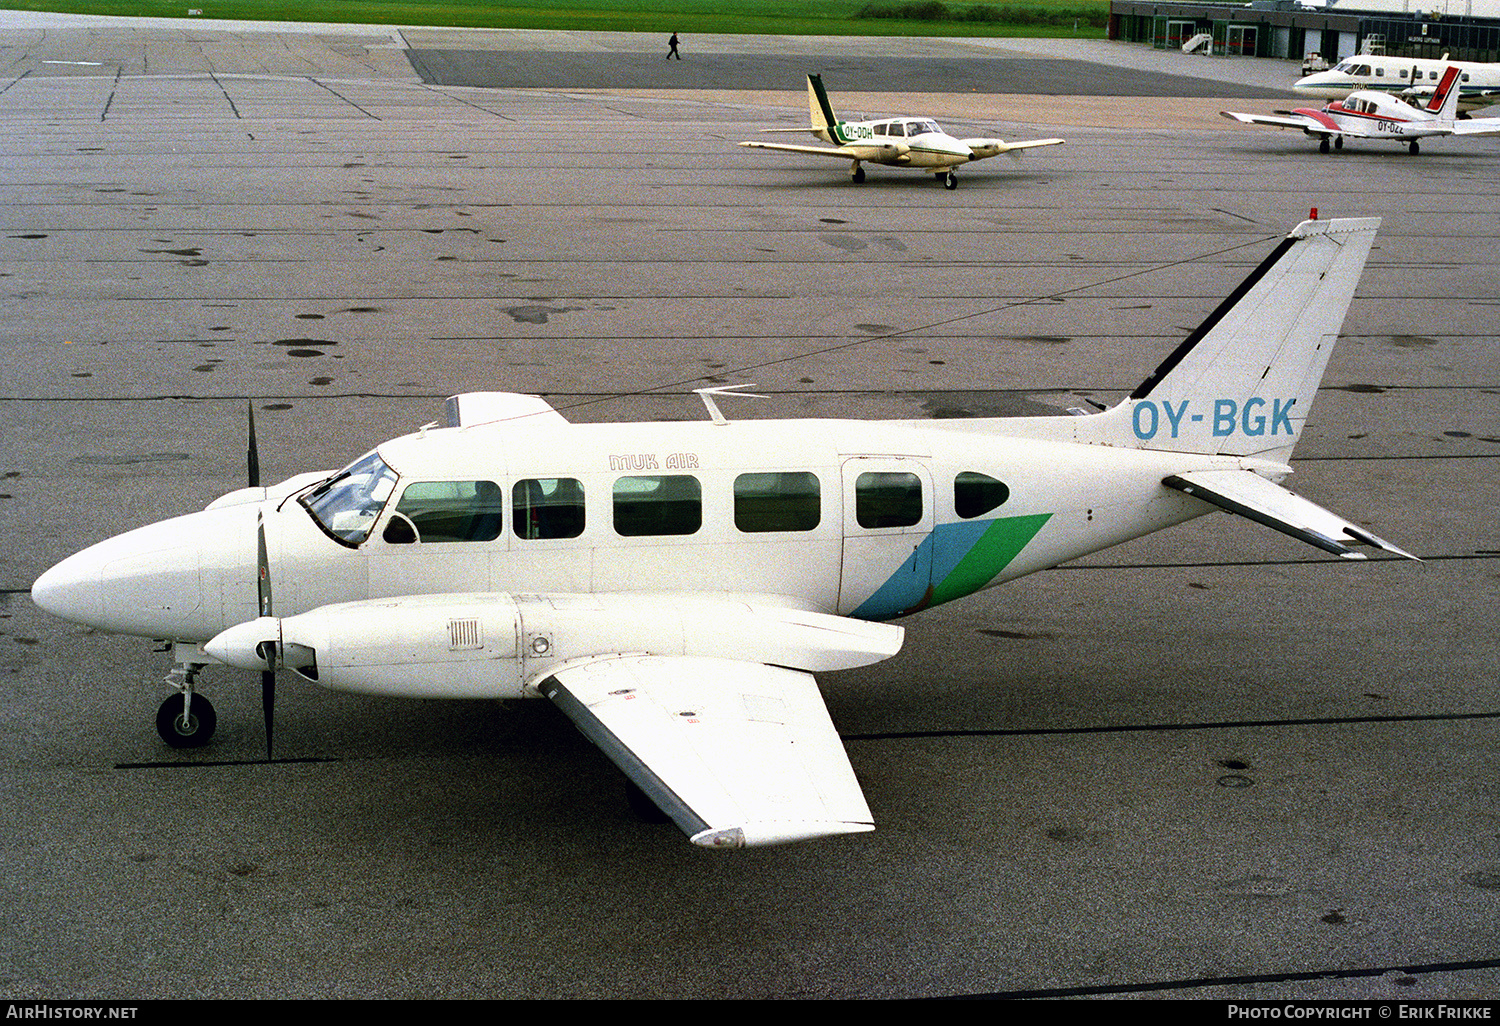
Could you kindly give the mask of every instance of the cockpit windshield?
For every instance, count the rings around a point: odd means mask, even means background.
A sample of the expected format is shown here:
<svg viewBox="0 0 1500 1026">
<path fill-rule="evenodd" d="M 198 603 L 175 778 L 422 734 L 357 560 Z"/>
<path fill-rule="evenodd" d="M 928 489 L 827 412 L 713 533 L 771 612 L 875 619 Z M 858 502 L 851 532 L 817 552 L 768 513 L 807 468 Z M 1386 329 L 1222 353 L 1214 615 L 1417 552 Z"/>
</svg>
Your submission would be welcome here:
<svg viewBox="0 0 1500 1026">
<path fill-rule="evenodd" d="M 394 488 L 397 478 L 395 472 L 381 460 L 377 452 L 372 452 L 315 487 L 299 500 L 324 530 L 342 543 L 354 548 L 364 542 Z"/>
</svg>

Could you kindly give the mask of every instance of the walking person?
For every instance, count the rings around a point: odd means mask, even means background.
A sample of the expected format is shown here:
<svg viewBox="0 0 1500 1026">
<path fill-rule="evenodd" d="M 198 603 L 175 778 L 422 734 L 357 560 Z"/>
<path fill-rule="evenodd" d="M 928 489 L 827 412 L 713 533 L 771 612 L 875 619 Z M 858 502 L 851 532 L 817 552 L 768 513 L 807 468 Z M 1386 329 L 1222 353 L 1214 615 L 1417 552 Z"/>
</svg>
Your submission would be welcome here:
<svg viewBox="0 0 1500 1026">
<path fill-rule="evenodd" d="M 670 59 L 675 56 L 679 61 L 682 59 L 678 49 L 679 45 L 679 37 L 675 32 L 670 36 L 669 43 L 669 51 L 665 59 Z"/>
</svg>

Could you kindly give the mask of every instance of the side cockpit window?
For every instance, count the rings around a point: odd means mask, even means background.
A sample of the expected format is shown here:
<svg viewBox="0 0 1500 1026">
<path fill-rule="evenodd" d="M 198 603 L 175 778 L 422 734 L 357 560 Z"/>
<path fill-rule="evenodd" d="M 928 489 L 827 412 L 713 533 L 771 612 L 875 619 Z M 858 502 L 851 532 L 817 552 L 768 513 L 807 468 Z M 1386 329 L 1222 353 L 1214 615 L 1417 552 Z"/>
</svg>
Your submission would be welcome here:
<svg viewBox="0 0 1500 1026">
<path fill-rule="evenodd" d="M 395 472 L 373 451 L 315 487 L 298 500 L 325 532 L 345 546 L 356 547 L 364 542 L 391 494 L 397 479 Z"/>
<path fill-rule="evenodd" d="M 503 499 L 501 489 L 493 481 L 474 481 L 413 482 L 403 491 L 382 537 L 391 544 L 492 541 L 499 537 L 503 524 Z"/>
<path fill-rule="evenodd" d="M 956 514 L 963 519 L 973 519 L 991 511 L 1005 502 L 1009 497 L 1009 487 L 1002 482 L 983 473 L 969 471 L 958 473 L 954 483 L 954 505 Z"/>
</svg>

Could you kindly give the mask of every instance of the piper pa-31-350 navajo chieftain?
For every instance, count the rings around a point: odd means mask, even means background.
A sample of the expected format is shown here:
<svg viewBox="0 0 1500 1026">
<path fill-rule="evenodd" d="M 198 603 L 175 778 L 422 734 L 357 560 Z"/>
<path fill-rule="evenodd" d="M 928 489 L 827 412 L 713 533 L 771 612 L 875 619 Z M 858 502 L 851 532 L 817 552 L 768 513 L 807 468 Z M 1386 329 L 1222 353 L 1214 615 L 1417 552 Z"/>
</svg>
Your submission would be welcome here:
<svg viewBox="0 0 1500 1026">
<path fill-rule="evenodd" d="M 1500 135 L 1500 118 L 1457 120 L 1459 69 L 1449 67 L 1425 107 L 1415 107 L 1398 98 L 1376 91 L 1355 91 L 1342 100 L 1331 101 L 1319 110 L 1303 108 L 1272 115 L 1261 115 L 1222 111 L 1222 116 L 1244 123 L 1296 129 L 1318 139 L 1320 152 L 1327 153 L 1331 145 L 1342 149 L 1345 138 L 1388 141 L 1407 145 L 1410 153 L 1418 154 L 1422 138 L 1452 135 Z"/>
<path fill-rule="evenodd" d="M 194 682 L 204 666 L 220 663 L 261 672 L 269 738 L 276 672 L 334 689 L 388 696 L 549 699 L 696 843 L 717 848 L 769 844 L 873 829 L 873 819 L 811 674 L 872 664 L 898 652 L 904 631 L 887 621 L 1224 508 L 1349 559 L 1361 544 L 1417 558 L 1280 486 L 1379 225 L 1376 219 L 1305 221 L 1121 404 L 1093 414 L 957 421 L 728 420 L 707 388 L 703 422 L 573 424 L 537 396 L 474 392 L 449 399 L 446 422 L 382 444 L 343 469 L 230 492 L 205 509 L 106 539 L 46 571 L 31 592 L 42 609 L 100 630 L 171 640 L 176 664 L 157 725 L 169 745 L 204 743 L 215 716 Z"/>
<path fill-rule="evenodd" d="M 1009 143 L 995 138 L 958 139 L 945 133 L 934 120 L 926 118 L 891 118 L 850 122 L 841 121 L 834 113 L 818 74 L 807 75 L 811 127 L 806 130 L 819 139 L 835 144 L 835 148 L 744 141 L 742 146 L 850 160 L 850 175 L 855 184 L 864 182 L 863 162 L 925 170 L 939 177 L 948 190 L 957 187 L 956 166 L 1005 153 L 1017 153 L 1029 148 L 1062 144 L 1065 140 L 1054 138 Z M 764 129 L 765 132 L 800 132 L 804 129 Z"/>
</svg>

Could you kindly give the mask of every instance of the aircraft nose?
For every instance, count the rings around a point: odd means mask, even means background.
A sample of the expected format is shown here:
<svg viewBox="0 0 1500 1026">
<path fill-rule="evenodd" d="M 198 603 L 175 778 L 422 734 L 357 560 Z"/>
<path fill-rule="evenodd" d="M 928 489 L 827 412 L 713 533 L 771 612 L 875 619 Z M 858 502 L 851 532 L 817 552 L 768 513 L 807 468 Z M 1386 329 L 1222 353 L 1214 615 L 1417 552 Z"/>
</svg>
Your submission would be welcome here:
<svg viewBox="0 0 1500 1026">
<path fill-rule="evenodd" d="M 64 560 L 43 573 L 33 584 L 31 594 L 34 603 L 50 614 L 72 622 L 93 625 L 101 618 L 102 610 L 99 564 L 89 556 L 91 550 L 86 550 Z"/>
<path fill-rule="evenodd" d="M 227 613 L 237 623 L 254 615 L 257 566 L 255 544 L 256 503 L 206 511 L 155 523 L 107 540 L 67 558 L 44 573 L 33 585 L 32 596 L 38 606 L 58 617 L 109 632 L 179 640 L 205 640 L 223 628 Z"/>
</svg>

